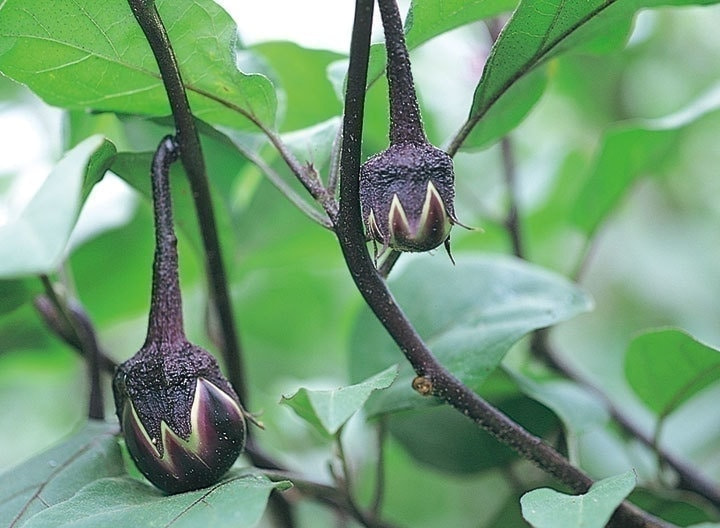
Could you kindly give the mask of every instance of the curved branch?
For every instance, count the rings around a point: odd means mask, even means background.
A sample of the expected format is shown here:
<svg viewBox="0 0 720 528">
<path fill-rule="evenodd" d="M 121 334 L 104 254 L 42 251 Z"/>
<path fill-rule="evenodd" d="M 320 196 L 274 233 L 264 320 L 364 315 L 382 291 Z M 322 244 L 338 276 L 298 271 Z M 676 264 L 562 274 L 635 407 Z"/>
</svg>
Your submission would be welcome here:
<svg viewBox="0 0 720 528">
<path fill-rule="evenodd" d="M 559 453 L 490 405 L 458 380 L 438 362 L 417 333 L 393 298 L 385 283 L 375 268 L 368 252 L 363 231 L 359 200 L 359 177 L 361 141 L 373 6 L 373 0 L 356 0 L 356 10 L 352 36 L 345 104 L 340 184 L 340 205 L 336 230 L 340 245 L 351 275 L 364 299 L 402 351 L 420 378 L 431 393 L 469 417 L 500 441 L 578 492 L 585 493 L 593 482 L 586 474 L 573 466 Z M 644 528 L 668 526 L 625 501 L 618 509 L 614 517 L 619 526 Z"/>
<path fill-rule="evenodd" d="M 309 170 L 301 164 L 277 134 L 255 118 L 250 119 L 267 137 L 290 169 L 300 181 L 313 198 L 321 205 L 333 222 L 336 217 L 338 204 L 334 197 L 332 190 L 326 188 L 314 170 Z"/>
<path fill-rule="evenodd" d="M 263 473 L 272 481 L 288 480 L 292 482 L 295 489 L 301 494 L 324 504 L 336 510 L 352 516 L 356 521 L 367 528 L 397 528 L 396 526 L 385 521 L 376 518 L 362 511 L 357 510 L 349 503 L 345 494 L 338 488 L 309 480 L 295 473 L 276 469 L 262 469 Z"/>
<path fill-rule="evenodd" d="M 40 276 L 46 293 L 35 298 L 34 305 L 48 327 L 52 330 L 68 344 L 77 350 L 86 360 L 89 385 L 89 395 L 88 418 L 100 420 L 104 420 L 104 400 L 100 376 L 101 367 L 113 374 L 116 364 L 101 351 L 93 325 L 83 308 L 79 304 L 63 299 L 57 294 L 53 285 L 47 275 Z"/>
<path fill-rule="evenodd" d="M 293 188 L 288 185 L 276 171 L 257 154 L 246 148 L 236 144 L 235 147 L 243 156 L 257 167 L 262 172 L 263 172 L 273 185 L 306 216 L 326 229 L 332 230 L 333 226 L 332 221 L 314 208 L 303 199 Z"/>
</svg>

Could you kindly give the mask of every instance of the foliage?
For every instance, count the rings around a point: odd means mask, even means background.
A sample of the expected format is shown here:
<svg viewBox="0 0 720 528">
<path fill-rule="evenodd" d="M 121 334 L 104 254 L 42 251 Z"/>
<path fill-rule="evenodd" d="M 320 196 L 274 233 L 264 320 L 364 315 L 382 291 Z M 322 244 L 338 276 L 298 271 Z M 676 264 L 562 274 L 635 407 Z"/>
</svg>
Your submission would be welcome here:
<svg viewBox="0 0 720 528">
<path fill-rule="evenodd" d="M 531 524 L 535 528 L 577 528 L 581 527 L 592 528 L 603 528 L 617 506 L 632 490 L 635 484 L 635 475 L 631 470 L 623 474 L 596 482 L 586 494 L 578 496 L 569 496 L 546 488 L 534 490 L 524 495 L 521 500 L 523 515 Z"/>
<path fill-rule="evenodd" d="M 286 491 L 301 526 L 334 526 L 336 515 L 370 526 L 377 516 L 402 526 L 603 526 L 625 498 L 679 526 L 718 526 L 720 519 L 719 361 L 717 314 L 720 209 L 716 206 L 720 89 L 710 65 L 720 60 L 718 2 L 707 0 L 411 0 L 407 11 L 406 34 L 428 137 L 455 155 L 456 209 L 462 222 L 485 230 L 452 229 L 453 265 L 442 251 L 401 256 L 387 283 L 415 328 L 441 363 L 474 392 L 557 450 L 596 481 L 586 493 L 555 491 L 559 484 L 457 411 L 411 387 L 418 376 L 357 292 L 333 234 L 312 220 L 331 220 L 298 180 L 310 173 L 326 185 L 334 172 L 348 53 L 306 48 L 300 41 L 245 43 L 232 17 L 214 0 L 158 1 L 200 131 L 247 376 L 249 412 L 258 412 L 266 430 L 253 429 L 253 439 L 287 471 L 258 469 L 250 452 L 215 487 L 167 497 L 147 484 L 128 460 L 109 400 L 105 422 L 84 421 L 86 367 L 71 306 L 82 306 L 107 357 L 120 363 L 141 347 L 146 324 L 153 240 L 148 168 L 157 141 L 173 130 L 168 99 L 154 57 L 126 2 L 7 0 L 0 4 L 0 137 L 12 144 L 13 112 L 38 120 L 55 111 L 55 128 L 47 128 L 39 182 L 21 163 L 0 165 L 0 403 L 0 526 L 273 526 L 278 518 L 264 513 L 271 493 Z M 186 325 L 191 340 L 221 355 L 222 339 L 207 286 L 205 246 L 184 169 L 178 166 L 172 175 Z M 384 46 L 371 46 L 363 160 L 388 145 Z M 32 304 L 50 281 L 57 286 L 58 318 L 47 328 Z M 246 6 L 225 2 L 240 21 Z M 22 157 L 12 148 L 2 158 Z"/>
</svg>

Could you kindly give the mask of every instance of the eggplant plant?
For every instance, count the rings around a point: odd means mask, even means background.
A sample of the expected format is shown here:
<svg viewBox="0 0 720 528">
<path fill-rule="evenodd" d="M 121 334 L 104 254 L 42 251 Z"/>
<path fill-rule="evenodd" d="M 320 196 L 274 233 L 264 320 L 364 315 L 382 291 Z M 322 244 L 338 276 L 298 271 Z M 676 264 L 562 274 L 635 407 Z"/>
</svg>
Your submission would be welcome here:
<svg viewBox="0 0 720 528">
<path fill-rule="evenodd" d="M 280 3 L 269 24 L 291 19 L 301 38 L 249 41 L 261 4 L 213 0 L 3 0 L 0 4 L 0 393 L 0 526 L 19 528 L 74 526 L 364 527 L 441 526 L 568 528 L 720 527 L 720 485 L 718 420 L 717 227 L 715 139 L 720 129 L 720 95 L 713 65 L 720 55 L 713 29 L 720 19 L 716 0 L 547 0 L 360 0 L 330 4 L 347 12 L 345 20 L 312 10 L 311 3 Z M 350 28 L 335 49 L 321 49 L 303 37 L 324 36 L 335 23 Z M 453 229 L 461 221 L 484 229 Z"/>
</svg>

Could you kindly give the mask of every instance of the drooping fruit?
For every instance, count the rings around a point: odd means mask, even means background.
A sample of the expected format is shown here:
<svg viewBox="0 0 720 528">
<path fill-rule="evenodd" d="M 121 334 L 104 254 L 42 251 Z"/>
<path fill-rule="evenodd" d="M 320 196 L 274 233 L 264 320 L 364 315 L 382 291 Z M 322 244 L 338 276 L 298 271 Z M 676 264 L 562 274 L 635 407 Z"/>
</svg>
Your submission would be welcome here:
<svg viewBox="0 0 720 528">
<path fill-rule="evenodd" d="M 173 138 L 169 136 L 162 140 L 154 157 L 151 171 L 154 203 L 156 242 L 148 332 L 144 345 L 135 355 L 117 368 L 113 382 L 116 410 L 128 450 L 139 469 L 155 486 L 169 493 L 183 492 L 208 486 L 218 481 L 233 464 L 244 447 L 246 430 L 245 415 L 236 393 L 222 374 L 214 357 L 203 349 L 190 343 L 185 336 L 178 271 L 177 241 L 173 227 L 169 179 L 170 165 L 178 158 L 178 148 Z"/>
<path fill-rule="evenodd" d="M 444 243 L 448 246 L 451 227 L 457 222 L 454 210 L 454 176 L 452 159 L 443 151 L 430 144 L 424 132 L 415 90 L 399 11 L 395 0 L 378 0 L 385 35 L 390 106 L 390 147 L 370 158 L 362 165 L 360 173 L 360 198 L 363 217 L 368 236 L 382 246 L 381 252 L 389 247 L 401 251 L 428 251 Z"/>
</svg>

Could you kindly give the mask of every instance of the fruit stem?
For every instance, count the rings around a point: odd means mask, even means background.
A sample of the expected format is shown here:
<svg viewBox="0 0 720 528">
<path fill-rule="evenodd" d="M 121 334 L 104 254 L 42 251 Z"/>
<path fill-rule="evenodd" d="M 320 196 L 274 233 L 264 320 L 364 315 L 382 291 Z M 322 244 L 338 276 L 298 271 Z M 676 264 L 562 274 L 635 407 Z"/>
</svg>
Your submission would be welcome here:
<svg viewBox="0 0 720 528">
<path fill-rule="evenodd" d="M 146 344 L 153 342 L 176 343 L 185 339 L 182 311 L 182 305 L 178 271 L 177 240 L 173 226 L 172 207 L 169 179 L 170 165 L 179 158 L 179 147 L 172 136 L 166 136 L 159 144 L 152 162 L 151 174 L 154 209 L 156 248 L 154 256 L 153 269 L 151 303 Z"/>
<path fill-rule="evenodd" d="M 131 9 L 148 42 L 157 63 L 164 85 L 177 130 L 176 139 L 182 154 L 181 160 L 190 184 L 205 251 L 205 267 L 210 286 L 210 299 L 219 319 L 222 341 L 222 352 L 231 383 L 243 403 L 247 401 L 247 394 L 242 354 L 236 323 L 234 319 L 227 278 L 218 233 L 203 154 L 194 116 L 190 108 L 175 54 L 164 25 L 153 0 L 128 0 Z M 276 137 L 272 135 L 271 139 L 281 145 Z"/>
<path fill-rule="evenodd" d="M 412 75 L 408 51 L 406 45 L 401 17 L 396 0 L 378 0 L 385 37 L 387 56 L 387 74 L 389 89 L 390 111 L 390 143 L 426 143 L 427 139 L 423 127 Z"/>
</svg>

